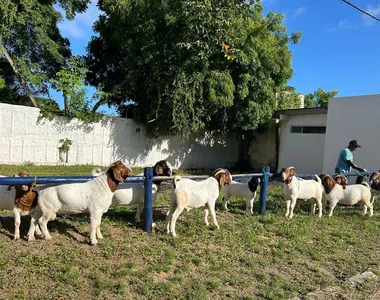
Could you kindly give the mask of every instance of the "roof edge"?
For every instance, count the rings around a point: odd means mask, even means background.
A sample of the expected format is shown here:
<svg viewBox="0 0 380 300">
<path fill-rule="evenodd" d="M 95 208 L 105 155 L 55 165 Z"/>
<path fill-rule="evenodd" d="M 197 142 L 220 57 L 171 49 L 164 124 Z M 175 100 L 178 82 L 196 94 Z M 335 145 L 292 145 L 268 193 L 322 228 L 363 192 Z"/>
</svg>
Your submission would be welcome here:
<svg viewBox="0 0 380 300">
<path fill-rule="evenodd" d="M 274 112 L 272 117 L 278 119 L 282 115 L 290 116 L 294 115 L 298 115 L 317 114 L 327 114 L 327 108 L 325 107 L 317 107 L 315 108 L 307 108 L 295 109 L 279 110 Z"/>
</svg>

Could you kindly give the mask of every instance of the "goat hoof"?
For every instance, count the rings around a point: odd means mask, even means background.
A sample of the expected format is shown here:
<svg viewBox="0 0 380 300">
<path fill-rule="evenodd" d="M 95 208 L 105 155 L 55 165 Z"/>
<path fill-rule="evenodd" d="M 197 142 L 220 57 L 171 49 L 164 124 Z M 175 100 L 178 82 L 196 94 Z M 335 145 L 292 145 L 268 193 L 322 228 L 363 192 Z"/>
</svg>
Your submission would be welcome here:
<svg viewBox="0 0 380 300">
<path fill-rule="evenodd" d="M 92 240 L 91 243 L 92 246 L 97 246 L 98 245 L 98 241 L 96 240 Z"/>
<path fill-rule="evenodd" d="M 27 242 L 28 240 L 28 242 L 35 241 L 36 240 L 34 236 L 32 237 L 33 236 L 28 236 Z"/>
<path fill-rule="evenodd" d="M 53 238 L 50 236 L 45 236 L 44 239 L 47 240 L 51 240 Z"/>
</svg>

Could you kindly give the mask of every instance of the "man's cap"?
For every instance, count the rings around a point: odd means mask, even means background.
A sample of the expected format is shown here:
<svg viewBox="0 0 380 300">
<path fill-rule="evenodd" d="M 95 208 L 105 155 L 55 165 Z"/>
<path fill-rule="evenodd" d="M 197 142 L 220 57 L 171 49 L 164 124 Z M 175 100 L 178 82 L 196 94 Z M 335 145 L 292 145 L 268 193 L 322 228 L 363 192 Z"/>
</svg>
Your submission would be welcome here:
<svg viewBox="0 0 380 300">
<path fill-rule="evenodd" d="M 357 140 L 351 140 L 349 143 L 349 145 L 351 145 L 357 148 L 360 147 L 362 147 L 358 144 Z"/>
</svg>

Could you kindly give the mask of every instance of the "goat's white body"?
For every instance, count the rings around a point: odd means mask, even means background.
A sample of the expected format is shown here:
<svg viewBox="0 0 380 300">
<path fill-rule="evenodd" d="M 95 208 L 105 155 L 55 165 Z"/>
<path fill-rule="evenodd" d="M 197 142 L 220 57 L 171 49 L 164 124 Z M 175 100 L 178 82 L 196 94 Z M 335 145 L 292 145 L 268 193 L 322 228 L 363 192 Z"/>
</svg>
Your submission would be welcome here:
<svg viewBox="0 0 380 300">
<path fill-rule="evenodd" d="M 219 183 L 215 178 L 211 177 L 201 181 L 194 181 L 190 179 L 181 179 L 175 183 L 175 187 L 172 192 L 169 211 L 168 211 L 166 220 L 167 234 L 172 233 L 173 237 L 177 236 L 175 229 L 175 224 L 178 217 L 183 211 L 185 209 L 188 211 L 194 208 L 205 207 L 205 222 L 207 226 L 209 225 L 208 220 L 208 214 L 210 213 L 212 217 L 214 225 L 219 229 L 219 226 L 216 219 L 215 208 L 215 203 L 219 196 Z"/>
<path fill-rule="evenodd" d="M 112 200 L 112 206 L 127 205 L 132 205 L 137 204 L 137 209 L 135 217 L 136 222 L 140 222 L 141 214 L 144 208 L 144 202 L 145 192 L 144 185 L 141 181 L 137 183 L 122 183 L 118 185 L 117 189 L 114 194 Z M 152 204 L 156 199 L 158 190 L 156 185 L 152 183 Z M 100 168 L 95 168 L 91 171 L 93 176 L 98 176 L 105 173 L 101 172 Z M 142 176 L 145 174 L 141 173 L 134 176 Z"/>
<path fill-rule="evenodd" d="M 39 192 L 38 209 L 40 214 L 37 218 L 41 226 L 42 231 L 46 239 L 50 241 L 51 237 L 47 229 L 47 223 L 56 213 L 61 214 L 66 214 L 89 213 L 91 220 L 91 244 L 97 244 L 96 236 L 102 238 L 100 231 L 100 224 L 102 215 L 108 210 L 112 202 L 113 194 L 107 182 L 107 175 L 103 174 L 87 182 L 83 183 L 66 184 L 57 186 L 49 187 Z"/>
<path fill-rule="evenodd" d="M 373 214 L 373 208 L 371 204 L 371 194 L 370 190 L 367 185 L 359 184 L 350 185 L 346 186 L 346 189 L 343 189 L 343 187 L 337 184 L 336 184 L 330 193 L 326 194 L 326 198 L 329 202 L 330 210 L 329 216 L 332 216 L 333 211 L 337 203 L 348 205 L 354 205 L 358 203 L 362 203 L 364 205 L 364 209 L 363 214 L 367 214 L 367 208 L 370 208 L 370 216 L 374 215 Z"/>
<path fill-rule="evenodd" d="M 230 185 L 226 185 L 224 188 L 224 199 L 222 205 L 222 207 L 226 210 L 228 210 L 227 205 L 228 199 L 231 195 L 232 196 L 240 198 L 244 198 L 246 203 L 246 212 L 251 212 L 249 213 L 253 214 L 253 203 L 256 196 L 256 191 L 252 192 L 249 188 L 248 182 L 244 183 L 239 182 L 235 181 L 232 181 Z"/>
<path fill-rule="evenodd" d="M 132 205 L 137 204 L 137 209 L 135 217 L 136 222 L 140 222 L 141 213 L 144 208 L 144 201 L 145 191 L 143 183 L 123 183 L 118 185 L 118 187 L 113 196 L 112 201 L 112 206 L 127 205 Z M 152 184 L 152 202 L 156 201 L 157 195 L 157 186 L 154 184 Z"/>
<path fill-rule="evenodd" d="M 315 205 L 318 204 L 319 212 L 319 217 L 323 216 L 322 215 L 322 201 L 323 187 L 321 184 L 321 179 L 316 175 L 317 181 L 313 180 L 299 180 L 297 177 L 293 176 L 292 181 L 288 184 L 284 182 L 283 189 L 284 196 L 286 203 L 286 217 L 293 218 L 293 212 L 297 199 L 306 200 L 311 199 L 311 206 L 312 204 L 311 213 L 314 214 L 315 212 Z"/>
</svg>

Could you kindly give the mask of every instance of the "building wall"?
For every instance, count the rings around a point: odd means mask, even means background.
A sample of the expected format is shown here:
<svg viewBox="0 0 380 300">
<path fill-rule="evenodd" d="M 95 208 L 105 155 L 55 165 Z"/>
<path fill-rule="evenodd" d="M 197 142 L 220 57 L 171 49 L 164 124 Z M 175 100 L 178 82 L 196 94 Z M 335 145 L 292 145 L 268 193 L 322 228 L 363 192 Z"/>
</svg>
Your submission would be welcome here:
<svg viewBox="0 0 380 300">
<path fill-rule="evenodd" d="M 338 155 L 340 150 L 348 145 L 349 141 L 356 139 L 362 147 L 357 149 L 354 153 L 354 162 L 358 165 L 363 167 L 370 171 L 376 170 L 380 170 L 380 161 L 378 151 L 380 144 L 379 136 L 380 122 L 379 114 L 380 110 L 380 94 L 372 95 L 348 97 L 340 97 L 334 98 L 329 101 L 327 120 L 326 142 L 325 143 L 323 172 L 333 172 L 337 161 Z"/>
<path fill-rule="evenodd" d="M 144 133 L 144 127 L 137 124 L 132 119 L 118 118 L 108 118 L 98 123 L 86 125 L 76 119 L 68 123 L 57 117 L 53 122 L 47 121 L 42 124 L 37 124 L 37 119 L 39 115 L 39 109 L 35 108 L 5 104 L 0 103 L 0 164 L 17 164 L 29 162 L 44 165 L 60 164 L 60 157 L 58 148 L 60 139 L 69 139 L 73 141 L 68 154 L 68 164 L 86 164 L 106 166 L 119 158 L 132 166 L 149 166 L 162 159 L 167 159 L 177 168 L 206 168 L 229 167 L 235 164 L 237 160 L 238 141 L 235 134 L 225 139 L 215 138 L 206 133 L 191 137 L 187 142 L 178 137 L 170 138 L 148 139 Z"/>
<path fill-rule="evenodd" d="M 280 121 L 280 140 L 279 155 L 278 172 L 283 167 L 294 166 L 297 173 L 318 174 L 322 172 L 325 146 L 325 134 L 291 133 L 291 126 L 326 126 L 327 114 L 306 114 L 304 115 L 296 115 L 285 117 L 286 119 Z"/>
</svg>

